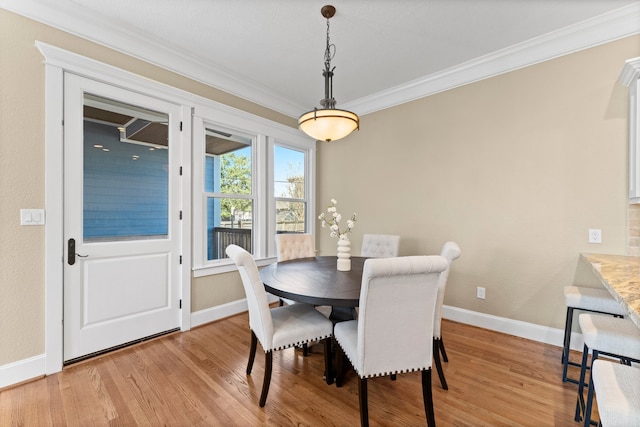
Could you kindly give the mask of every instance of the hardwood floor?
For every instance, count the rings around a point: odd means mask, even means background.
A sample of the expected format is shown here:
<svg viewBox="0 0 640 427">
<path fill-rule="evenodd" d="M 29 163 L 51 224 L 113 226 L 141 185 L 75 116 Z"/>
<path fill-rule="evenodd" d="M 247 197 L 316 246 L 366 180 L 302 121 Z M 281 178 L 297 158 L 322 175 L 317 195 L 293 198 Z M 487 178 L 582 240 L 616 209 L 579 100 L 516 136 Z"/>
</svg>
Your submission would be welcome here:
<svg viewBox="0 0 640 427">
<path fill-rule="evenodd" d="M 250 338 L 247 314 L 242 314 L 182 333 L 178 332 L 67 367 L 61 373 L 0 391 L 0 426 L 159 426 L 248 426 L 259 425 L 282 426 L 359 426 L 357 379 L 350 371 L 342 388 L 326 385 L 322 378 L 323 358 L 320 345 L 306 358 L 296 349 L 275 352 L 270 390 L 265 408 L 258 407 L 265 358 L 259 350 L 251 376 L 245 374 Z M 443 363 L 450 390 L 443 390 L 434 370 L 433 386 L 436 421 L 439 426 L 572 426 L 577 385 L 561 382 L 561 349 L 556 347 L 449 321 L 443 321 L 443 332 L 449 363 Z M 426 426 L 419 373 L 398 375 L 397 382 L 385 377 L 369 380 L 369 413 L 371 426 Z"/>
</svg>

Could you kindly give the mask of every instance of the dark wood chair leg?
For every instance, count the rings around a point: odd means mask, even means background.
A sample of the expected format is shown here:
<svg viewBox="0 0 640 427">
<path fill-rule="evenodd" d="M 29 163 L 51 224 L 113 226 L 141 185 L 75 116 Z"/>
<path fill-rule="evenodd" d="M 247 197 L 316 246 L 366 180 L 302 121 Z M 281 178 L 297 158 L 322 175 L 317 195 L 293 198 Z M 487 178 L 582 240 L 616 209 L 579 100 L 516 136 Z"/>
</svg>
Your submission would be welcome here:
<svg viewBox="0 0 640 427">
<path fill-rule="evenodd" d="M 279 305 L 280 307 L 284 306 L 284 302 L 283 299 L 279 299 Z"/>
<path fill-rule="evenodd" d="M 448 356 L 447 356 L 444 344 L 443 338 L 442 337 L 438 340 L 439 342 L 439 348 L 444 362 L 448 363 Z"/>
<path fill-rule="evenodd" d="M 335 366 L 336 371 L 336 387 L 342 387 L 344 379 L 345 373 L 344 362 L 345 356 L 343 351 L 340 345 L 336 345 L 336 368 Z"/>
<path fill-rule="evenodd" d="M 273 353 L 271 349 L 265 353 L 265 372 L 259 406 L 264 407 L 266 403 L 267 396 L 269 389 L 272 370 Z"/>
<path fill-rule="evenodd" d="M 304 357 L 308 356 L 308 345 L 309 344 L 306 343 L 302 344 L 302 348 L 303 354 Z"/>
<path fill-rule="evenodd" d="M 250 351 L 248 363 L 247 367 L 246 372 L 247 375 L 251 374 L 253 363 L 254 363 L 257 346 L 257 338 L 254 332 L 252 330 L 251 332 L 251 336 Z"/>
<path fill-rule="evenodd" d="M 431 369 L 427 369 L 422 371 L 422 378 L 423 398 L 427 420 L 427 425 L 430 427 L 436 427 L 433 401 L 432 390 Z"/>
<path fill-rule="evenodd" d="M 397 377 L 397 374 L 391 374 L 390 377 L 392 381 L 396 381 Z"/>
<path fill-rule="evenodd" d="M 434 338 L 433 343 L 433 357 L 437 370 L 440 381 L 443 389 L 448 390 L 448 386 L 445 378 L 440 358 L 439 345 L 440 340 Z"/>
<path fill-rule="evenodd" d="M 361 427 L 368 427 L 369 423 L 368 422 L 368 405 L 367 378 L 359 378 L 359 401 L 360 411 Z"/>
<path fill-rule="evenodd" d="M 332 365 L 331 361 L 332 357 L 331 343 L 332 337 L 324 338 L 324 347 L 325 369 L 325 373 L 326 383 L 329 385 L 333 384 L 334 378 L 334 374 Z"/>
</svg>

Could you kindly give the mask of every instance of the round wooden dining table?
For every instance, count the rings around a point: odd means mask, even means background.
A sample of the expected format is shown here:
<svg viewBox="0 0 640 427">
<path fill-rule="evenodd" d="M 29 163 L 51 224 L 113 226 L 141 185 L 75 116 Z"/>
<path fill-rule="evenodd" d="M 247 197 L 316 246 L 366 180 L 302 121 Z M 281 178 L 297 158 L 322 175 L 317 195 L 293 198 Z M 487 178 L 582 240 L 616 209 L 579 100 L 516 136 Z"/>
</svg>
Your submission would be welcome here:
<svg viewBox="0 0 640 427">
<path fill-rule="evenodd" d="M 358 307 L 364 262 L 368 258 L 362 257 L 351 257 L 351 271 L 337 271 L 337 256 L 317 256 L 319 257 L 302 258 L 280 262 L 268 265 L 260 270 L 260 276 L 267 292 L 280 297 L 318 306 L 332 306 L 331 320 L 338 321 L 353 319 L 354 308 Z"/>
</svg>

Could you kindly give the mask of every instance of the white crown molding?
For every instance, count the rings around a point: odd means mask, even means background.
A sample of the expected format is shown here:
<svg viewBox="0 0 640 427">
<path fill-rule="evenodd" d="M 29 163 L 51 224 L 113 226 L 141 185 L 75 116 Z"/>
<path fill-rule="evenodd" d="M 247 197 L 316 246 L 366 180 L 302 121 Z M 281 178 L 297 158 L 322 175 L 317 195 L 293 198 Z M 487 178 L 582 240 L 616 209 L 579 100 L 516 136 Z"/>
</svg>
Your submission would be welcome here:
<svg viewBox="0 0 640 427">
<path fill-rule="evenodd" d="M 357 112 L 362 115 L 405 103 L 464 85 L 522 68 L 572 53 L 640 33 L 640 4 L 633 4 L 545 35 L 524 42 L 422 78 L 343 104 L 341 108 Z"/>
<path fill-rule="evenodd" d="M 37 0 L 0 0 L 0 7 L 34 20 L 152 64 L 213 87 L 289 116 L 296 117 L 308 107 L 296 103 L 246 78 L 241 77 L 221 68 L 213 67 L 178 49 L 156 41 L 137 32 L 123 27 L 115 27 L 86 13 L 80 8 L 68 8 L 66 4 Z"/>
<path fill-rule="evenodd" d="M 640 4 L 633 4 L 499 51 L 422 78 L 352 101 L 342 104 L 342 108 L 364 115 L 528 66 L 629 36 L 640 33 Z M 291 101 L 254 82 L 235 75 L 221 68 L 214 68 L 179 50 L 147 38 L 136 32 L 113 27 L 76 8 L 63 8 L 54 2 L 47 2 L 39 0 L 0 0 L 0 7 L 161 67 L 289 116 L 295 118 L 308 107 Z"/>
</svg>

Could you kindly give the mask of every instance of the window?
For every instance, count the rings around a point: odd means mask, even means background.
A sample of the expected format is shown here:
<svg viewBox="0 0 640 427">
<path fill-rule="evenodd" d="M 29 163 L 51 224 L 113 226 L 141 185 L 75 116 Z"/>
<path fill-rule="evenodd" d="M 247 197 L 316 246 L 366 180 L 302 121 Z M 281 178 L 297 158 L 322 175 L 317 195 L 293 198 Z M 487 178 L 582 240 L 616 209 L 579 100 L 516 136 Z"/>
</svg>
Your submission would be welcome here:
<svg viewBox="0 0 640 427">
<path fill-rule="evenodd" d="M 305 152 L 281 146 L 275 144 L 274 155 L 274 188 L 276 220 L 276 233 L 306 233 L 307 191 L 305 185 Z"/>
<path fill-rule="evenodd" d="M 268 263 L 275 255 L 275 233 L 314 232 L 313 197 L 315 143 L 310 141 L 295 129 L 265 124 L 261 119 L 229 117 L 223 121 L 219 112 L 202 109 L 203 114 L 194 116 L 193 128 L 194 140 L 193 150 L 194 204 L 194 275 L 199 276 L 232 270 L 235 266 L 226 256 L 225 249 L 230 244 L 237 244 L 252 253 L 258 262 Z"/>
<path fill-rule="evenodd" d="M 226 258 L 225 249 L 229 244 L 237 244 L 251 252 L 252 248 L 253 211 L 252 172 L 252 138 L 233 134 L 216 129 L 207 127 L 205 131 L 205 168 L 204 181 L 206 205 L 207 260 L 214 260 Z"/>
</svg>

